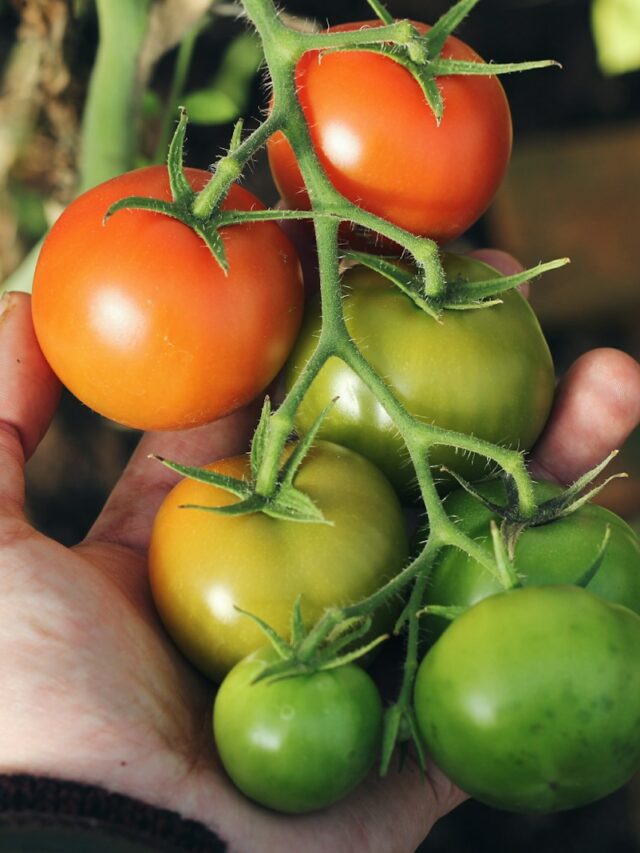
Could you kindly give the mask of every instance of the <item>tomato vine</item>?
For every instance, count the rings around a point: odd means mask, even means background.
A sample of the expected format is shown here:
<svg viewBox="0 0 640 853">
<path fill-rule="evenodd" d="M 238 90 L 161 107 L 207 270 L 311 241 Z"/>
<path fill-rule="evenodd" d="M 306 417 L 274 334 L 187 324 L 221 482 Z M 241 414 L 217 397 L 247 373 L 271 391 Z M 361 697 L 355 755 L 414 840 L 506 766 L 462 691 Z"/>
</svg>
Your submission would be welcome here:
<svg viewBox="0 0 640 853">
<path fill-rule="evenodd" d="M 497 465 L 508 484 L 511 508 L 525 524 L 535 519 L 539 511 L 523 453 L 421 421 L 413 417 L 369 363 L 347 331 L 340 291 L 339 227 L 345 221 L 374 232 L 397 244 L 418 265 L 418 281 L 410 282 L 417 304 L 437 321 L 448 301 L 455 299 L 460 307 L 476 310 L 495 303 L 494 296 L 536 275 L 564 264 L 566 259 L 544 263 L 519 275 L 482 282 L 474 291 L 473 283 L 447 282 L 440 261 L 437 243 L 412 233 L 350 202 L 334 187 L 314 150 L 306 118 L 296 93 L 295 66 L 306 51 L 364 50 L 381 53 L 404 65 L 415 76 L 438 120 L 443 108 L 435 79 L 437 74 L 493 74 L 553 65 L 547 61 L 498 66 L 441 59 L 439 53 L 449 35 L 478 0 L 460 0 L 424 36 L 408 21 L 395 22 L 377 0 L 370 4 L 383 23 L 378 27 L 323 33 L 298 32 L 285 25 L 271 0 L 243 0 L 244 9 L 261 38 L 274 98 L 267 118 L 242 141 L 242 125 L 236 127 L 229 152 L 217 162 L 214 175 L 201 193 L 160 209 L 152 200 L 124 199 L 117 207 L 144 206 L 182 219 L 200 232 L 221 264 L 225 264 L 216 230 L 223 225 L 259 220 L 311 218 L 314 226 L 319 265 L 322 326 L 315 350 L 276 412 L 265 406 L 252 451 L 253 484 L 224 483 L 211 472 L 204 474 L 168 462 L 174 469 L 196 479 L 205 479 L 244 498 L 247 513 L 258 509 L 308 522 L 320 520 L 302 504 L 293 512 L 292 478 L 283 478 L 280 467 L 283 449 L 294 428 L 295 414 L 313 381 L 329 358 L 338 357 L 363 381 L 381 403 L 404 441 L 417 477 L 430 532 L 422 551 L 406 568 L 363 601 L 330 610 L 285 654 L 291 658 L 263 671 L 262 677 L 313 667 L 314 658 L 338 625 L 361 622 L 392 596 L 414 584 L 395 630 L 407 629 L 407 643 L 402 680 L 396 703 L 387 710 L 382 769 L 387 769 L 396 741 L 412 738 L 422 753 L 410 696 L 417 668 L 419 620 L 428 573 L 442 547 L 454 545 L 489 570 L 506 589 L 519 583 L 508 561 L 495 560 L 449 518 L 435 483 L 429 457 L 433 448 L 440 445 L 483 456 Z M 225 196 L 256 152 L 278 131 L 285 135 L 295 154 L 311 204 L 311 211 L 220 211 Z M 169 160 L 173 186 L 179 187 L 186 116 L 182 115 Z M 384 267 L 384 261 L 359 257 L 402 287 L 401 272 Z"/>
</svg>

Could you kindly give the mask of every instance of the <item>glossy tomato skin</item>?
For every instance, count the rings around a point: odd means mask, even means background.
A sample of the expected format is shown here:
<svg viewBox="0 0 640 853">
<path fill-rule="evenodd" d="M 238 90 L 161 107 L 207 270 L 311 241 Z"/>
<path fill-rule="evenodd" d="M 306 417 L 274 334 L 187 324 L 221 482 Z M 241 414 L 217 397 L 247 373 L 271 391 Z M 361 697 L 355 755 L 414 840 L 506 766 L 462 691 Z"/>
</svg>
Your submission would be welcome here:
<svg viewBox="0 0 640 853">
<path fill-rule="evenodd" d="M 515 811 L 548 812 L 581 806 L 607 795 L 625 783 L 640 766 L 640 617 L 625 607 L 610 604 L 586 590 L 563 585 L 523 588 L 489 597 L 462 614 L 432 647 L 419 667 L 415 687 L 415 702 L 418 724 L 430 755 L 438 766 L 467 793 L 492 806 Z"/>
<path fill-rule="evenodd" d="M 125 174 L 84 193 L 65 210 L 45 241 L 36 270 L 33 288 L 33 319 L 38 340 L 49 363 L 65 385 L 88 406 L 115 421 L 141 429 L 179 429 L 205 424 L 249 402 L 270 382 L 286 358 L 300 327 L 303 300 L 300 267 L 295 251 L 275 223 L 257 223 L 225 228 L 222 232 L 230 269 L 227 277 L 201 239 L 191 229 L 173 218 L 143 210 L 121 210 L 103 224 L 104 215 L 112 202 L 132 194 L 171 200 L 166 167 L 150 167 Z M 263 208 L 260 202 L 248 192 L 234 185 L 223 207 L 239 209 Z M 212 177 L 205 171 L 186 169 L 188 180 L 198 190 Z"/>
<path fill-rule="evenodd" d="M 309 127 L 314 148 L 333 185 L 351 201 L 409 231 L 444 243 L 462 234 L 486 209 L 500 184 L 510 157 L 512 137 L 510 110 L 498 77 L 474 76 L 449 76 L 437 78 L 444 102 L 444 114 L 439 127 L 418 84 L 408 70 L 390 58 L 366 51 L 343 51 L 321 55 L 316 51 L 305 54 L 298 64 L 296 74 L 298 96 Z M 309 203 L 292 149 L 283 134 L 276 134 L 267 145 L 271 169 L 281 194 L 290 207 L 308 209 Z M 459 39 L 450 36 L 443 50 L 443 58 L 480 62 L 480 57 Z M 380 22 L 368 21 L 332 28 L 338 30 L 377 26 Z M 415 24 L 424 33 L 430 28 L 424 24 Z"/>
<path fill-rule="evenodd" d="M 259 513 L 234 517 L 181 508 L 181 504 L 224 505 L 238 500 L 225 491 L 188 480 L 181 481 L 164 500 L 154 524 L 149 555 L 151 589 L 160 615 L 170 635 L 189 659 L 204 673 L 219 681 L 235 663 L 264 644 L 264 633 L 248 618 L 234 609 L 235 605 L 262 618 L 285 637 L 289 636 L 292 606 L 300 594 L 303 617 L 309 626 L 329 607 L 356 601 L 375 591 L 402 568 L 409 552 L 403 515 L 391 485 L 373 465 L 353 451 L 324 442 L 318 442 L 299 470 L 294 484 L 314 501 L 332 525 L 278 520 Z M 249 459 L 244 456 L 220 461 L 210 467 L 235 477 L 249 476 Z M 373 630 L 376 635 L 387 629 L 392 612 L 381 613 Z"/>
<path fill-rule="evenodd" d="M 524 585 L 575 584 L 594 562 L 604 539 L 606 528 L 610 528 L 610 538 L 600 567 L 587 587 L 591 592 L 612 603 L 624 605 L 640 615 L 640 540 L 635 532 L 618 516 L 602 507 L 589 503 L 567 517 L 524 530 L 517 540 L 514 558 L 515 567 Z M 427 604 L 469 606 L 501 590 L 499 582 L 476 561 L 458 549 L 446 547 L 437 561 L 431 575 L 426 600 Z M 446 497 L 446 510 L 458 523 L 462 530 L 492 553 L 490 522 L 499 518 L 464 490 L 457 490 Z M 506 502 L 504 486 L 499 480 L 478 485 L 479 492 L 495 503 L 502 504 Z M 540 482 L 535 485 L 536 497 L 541 501 L 556 497 L 563 489 L 554 483 Z M 447 624 L 428 616 L 426 623 L 435 635 Z"/>
<path fill-rule="evenodd" d="M 246 796 L 270 808 L 289 813 L 301 813 L 323 808 L 343 797 L 357 785 L 371 768 L 380 749 L 382 729 L 382 703 L 374 681 L 359 667 L 352 664 L 328 671 L 285 679 L 271 683 L 265 680 L 252 684 L 252 680 L 277 659 L 274 651 L 269 648 L 257 651 L 237 664 L 224 680 L 217 694 L 214 709 L 214 736 L 222 763 L 235 784 Z"/>
<path fill-rule="evenodd" d="M 387 279 L 363 267 L 355 267 L 344 274 L 344 309 L 348 330 L 365 357 L 414 417 L 500 444 L 527 449 L 532 446 L 548 418 L 554 390 L 554 370 L 548 347 L 533 311 L 518 292 L 506 293 L 503 305 L 481 310 L 445 312 L 442 324 L 433 320 Z M 404 444 L 381 404 L 343 361 L 332 357 L 322 369 L 299 408 L 296 424 L 304 434 L 330 400 L 338 398 L 320 428 L 323 438 L 354 448 L 372 460 L 402 492 L 408 493 L 414 476 Z M 320 311 L 317 303 L 309 305 L 301 333 L 285 371 L 289 388 L 314 350 L 320 326 Z M 431 457 L 434 465 L 447 465 L 467 477 L 486 475 L 485 461 L 435 446 Z M 481 262 L 453 255 L 444 255 L 445 272 L 452 280 L 460 273 L 475 281 L 497 274 Z"/>
</svg>

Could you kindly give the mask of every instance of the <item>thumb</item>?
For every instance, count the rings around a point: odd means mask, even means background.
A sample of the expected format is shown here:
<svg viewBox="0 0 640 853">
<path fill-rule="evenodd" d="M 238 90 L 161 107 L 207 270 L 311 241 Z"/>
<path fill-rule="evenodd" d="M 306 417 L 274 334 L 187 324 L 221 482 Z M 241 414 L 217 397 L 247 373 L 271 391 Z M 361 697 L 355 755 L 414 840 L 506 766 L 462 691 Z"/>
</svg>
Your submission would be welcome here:
<svg viewBox="0 0 640 853">
<path fill-rule="evenodd" d="M 48 427 L 56 407 L 60 391 L 59 383 L 46 362 L 37 342 L 31 321 L 30 296 L 22 293 L 7 293 L 0 300 L 0 515 L 24 506 L 24 463 L 35 450 Z"/>
</svg>

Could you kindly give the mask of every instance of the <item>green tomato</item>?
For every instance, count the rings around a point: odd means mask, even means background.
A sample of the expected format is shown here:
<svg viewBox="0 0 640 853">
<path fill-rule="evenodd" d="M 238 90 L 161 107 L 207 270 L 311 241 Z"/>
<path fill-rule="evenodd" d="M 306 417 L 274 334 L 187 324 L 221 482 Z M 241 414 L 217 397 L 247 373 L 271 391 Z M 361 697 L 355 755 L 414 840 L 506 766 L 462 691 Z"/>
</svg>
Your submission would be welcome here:
<svg viewBox="0 0 640 853">
<path fill-rule="evenodd" d="M 514 563 L 524 585 L 575 584 L 595 561 L 608 526 L 610 530 L 610 538 L 600 567 L 588 586 L 590 591 L 613 603 L 621 604 L 640 614 L 640 538 L 620 517 L 603 508 L 589 502 L 572 514 L 540 526 L 525 529 L 518 538 L 515 549 Z M 478 562 L 457 548 L 449 547 L 443 550 L 432 572 L 426 599 L 426 604 L 469 606 L 492 594 L 502 591 L 499 581 Z M 482 544 L 489 554 L 493 553 L 489 522 L 500 519 L 464 489 L 450 493 L 446 500 L 446 510 L 468 536 Z M 506 504 L 504 485 L 497 480 L 478 485 L 481 494 L 495 503 Z M 554 483 L 540 482 L 534 485 L 537 500 L 546 500 L 561 494 L 562 488 Z M 429 633 L 438 634 L 448 624 L 436 617 L 427 617 L 425 624 Z"/>
<path fill-rule="evenodd" d="M 576 807 L 601 798 L 625 783 L 640 766 L 640 617 L 627 608 L 610 604 L 582 588 L 561 585 L 517 589 L 487 598 L 461 615 L 433 646 L 420 665 L 415 686 L 415 707 L 419 727 L 432 760 L 463 790 L 489 805 L 516 811 L 546 812 Z"/>
<path fill-rule="evenodd" d="M 245 795 L 263 805 L 282 812 L 297 813 L 320 809 L 343 797 L 357 786 L 372 766 L 380 749 L 382 730 L 382 703 L 377 689 L 371 678 L 358 666 L 351 664 L 327 671 L 287 678 L 272 682 L 267 679 L 251 683 L 268 665 L 278 659 L 274 651 L 268 648 L 260 650 L 237 664 L 224 680 L 217 694 L 214 709 L 214 736 L 222 763 L 235 784 Z"/>
<path fill-rule="evenodd" d="M 507 446 L 528 449 L 533 445 L 548 418 L 554 390 L 554 372 L 550 353 L 539 325 L 529 305 L 517 291 L 505 294 L 501 305 L 481 310 L 446 311 L 441 324 L 432 319 L 387 279 L 365 267 L 355 267 L 344 274 L 344 312 L 349 332 L 366 358 L 412 415 L 421 420 Z M 395 486 L 406 493 L 415 477 L 404 444 L 384 408 L 344 362 L 334 356 L 323 366 L 298 410 L 296 424 L 301 433 L 308 431 L 330 399 L 338 398 L 321 427 L 322 437 L 360 451 L 384 471 Z M 308 360 L 316 344 L 321 322 L 319 304 L 308 309 L 301 334 L 287 366 L 287 383 L 290 388 Z M 486 460 L 436 446 L 432 451 L 432 465 L 445 465 L 471 478 L 486 473 Z M 495 270 L 479 261 L 447 254 L 442 260 L 448 279 L 482 280 L 496 275 Z"/>
<path fill-rule="evenodd" d="M 327 608 L 352 603 L 373 593 L 404 567 L 409 548 L 403 514 L 396 495 L 385 477 L 367 460 L 353 451 L 325 442 L 318 442 L 303 462 L 295 478 L 295 486 L 309 496 L 321 510 L 329 524 L 305 523 L 272 518 L 262 513 L 232 516 L 183 507 L 187 504 L 218 506 L 234 503 L 239 499 L 221 489 L 185 478 L 167 495 L 155 519 L 149 551 L 150 582 L 153 596 L 162 621 L 178 647 L 205 674 L 219 681 L 235 663 L 264 644 L 264 635 L 254 622 L 235 608 L 246 610 L 265 620 L 279 633 L 288 638 L 292 608 L 299 595 L 304 622 L 311 626 Z M 248 477 L 251 469 L 248 455 L 213 462 L 212 469 L 237 478 Z M 392 606 L 378 613 L 371 632 L 376 635 L 388 629 L 395 612 Z"/>
</svg>

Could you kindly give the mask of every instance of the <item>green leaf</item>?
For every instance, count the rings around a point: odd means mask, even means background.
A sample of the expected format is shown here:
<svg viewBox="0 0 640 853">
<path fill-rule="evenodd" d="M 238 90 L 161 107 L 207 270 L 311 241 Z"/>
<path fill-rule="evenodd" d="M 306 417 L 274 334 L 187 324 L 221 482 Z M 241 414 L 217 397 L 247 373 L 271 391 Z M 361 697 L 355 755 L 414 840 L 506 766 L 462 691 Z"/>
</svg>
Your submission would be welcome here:
<svg viewBox="0 0 640 853">
<path fill-rule="evenodd" d="M 198 125 L 211 126 L 226 124 L 238 118 L 242 111 L 242 105 L 229 94 L 213 87 L 196 90 L 183 97 L 183 102 L 189 113 L 191 123 Z"/>
<path fill-rule="evenodd" d="M 278 491 L 275 496 L 267 502 L 263 510 L 268 515 L 275 518 L 279 518 L 291 521 L 313 523 L 334 524 L 326 520 L 323 514 L 306 494 L 292 486 L 283 486 Z"/>
<path fill-rule="evenodd" d="M 591 10 L 591 25 L 596 48 L 598 65 L 605 75 L 617 75 L 640 70 L 640 3 L 636 0 L 593 0 Z"/>
<path fill-rule="evenodd" d="M 250 459 L 252 478 L 255 483 L 264 457 L 264 452 L 270 424 L 271 408 L 270 398 L 267 395 L 264 400 L 259 421 L 255 430 L 251 445 Z"/>
<path fill-rule="evenodd" d="M 253 33 L 241 33 L 231 44 L 223 56 L 219 70 L 208 86 L 189 93 L 183 99 L 193 123 L 207 125 L 224 124 L 233 121 L 244 113 L 248 107 L 252 82 L 263 60 L 263 54 L 259 38 Z"/>
<path fill-rule="evenodd" d="M 162 114 L 162 103 L 159 94 L 152 90 L 148 89 L 142 95 L 141 111 L 143 118 L 150 119 L 156 118 Z"/>
</svg>

